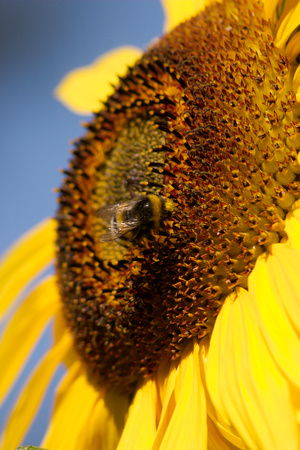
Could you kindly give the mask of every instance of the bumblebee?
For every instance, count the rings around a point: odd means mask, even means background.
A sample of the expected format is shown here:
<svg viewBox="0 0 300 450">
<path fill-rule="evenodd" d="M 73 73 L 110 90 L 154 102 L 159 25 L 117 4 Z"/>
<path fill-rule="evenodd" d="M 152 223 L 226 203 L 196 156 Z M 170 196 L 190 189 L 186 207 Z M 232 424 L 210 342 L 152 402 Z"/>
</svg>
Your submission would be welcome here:
<svg viewBox="0 0 300 450">
<path fill-rule="evenodd" d="M 101 242 L 109 242 L 121 238 L 130 241 L 140 238 L 149 233 L 151 229 L 158 229 L 162 221 L 169 217 L 173 210 L 173 204 L 171 200 L 167 200 L 155 194 L 149 194 L 136 197 L 131 201 L 104 207 L 97 211 L 97 216 L 106 220 L 109 224 L 109 230 L 101 237 Z"/>
</svg>

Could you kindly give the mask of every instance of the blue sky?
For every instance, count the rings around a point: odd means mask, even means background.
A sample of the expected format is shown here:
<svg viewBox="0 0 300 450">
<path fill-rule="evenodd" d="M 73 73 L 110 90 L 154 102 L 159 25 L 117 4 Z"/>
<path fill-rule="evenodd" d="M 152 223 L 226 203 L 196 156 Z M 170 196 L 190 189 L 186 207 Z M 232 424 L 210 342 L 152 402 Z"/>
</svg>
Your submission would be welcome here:
<svg viewBox="0 0 300 450">
<path fill-rule="evenodd" d="M 69 160 L 70 141 L 84 132 L 80 122 L 87 118 L 72 114 L 53 97 L 53 90 L 65 74 L 74 68 L 90 63 L 101 54 L 121 45 L 135 45 L 145 49 L 152 38 L 162 33 L 163 14 L 159 0 L 26 0 L 0 0 L 0 7 L 0 199 L 1 217 L 0 254 L 22 234 L 44 218 L 55 215 L 56 201 L 53 189 L 60 185 L 61 175 L 58 169 L 66 168 Z M 49 394 L 42 411 L 26 439 L 27 444 L 37 445 L 44 428 L 51 403 Z M 9 398 L 0 414 L 2 420 L 25 376 L 49 343 L 50 332 L 48 330 L 13 394 Z"/>
</svg>

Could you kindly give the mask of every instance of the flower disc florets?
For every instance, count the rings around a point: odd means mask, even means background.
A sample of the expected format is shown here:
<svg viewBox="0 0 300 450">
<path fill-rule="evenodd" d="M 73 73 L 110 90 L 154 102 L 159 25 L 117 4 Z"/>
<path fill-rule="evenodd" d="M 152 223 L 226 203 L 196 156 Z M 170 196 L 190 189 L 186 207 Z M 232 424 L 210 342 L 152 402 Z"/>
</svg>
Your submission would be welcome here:
<svg viewBox="0 0 300 450">
<path fill-rule="evenodd" d="M 259 3 L 236 3 L 237 15 L 231 14 L 233 6 L 231 2 L 215 5 L 183 24 L 154 44 L 120 82 L 102 110 L 94 116 L 84 137 L 76 142 L 76 148 L 60 194 L 58 215 L 58 274 L 66 319 L 74 335 L 76 348 L 97 380 L 129 390 L 140 375 L 151 374 L 163 358 L 176 358 L 188 340 L 194 336 L 201 337 L 209 332 L 226 295 L 237 286 L 247 287 L 247 279 L 258 257 L 269 245 L 284 238 L 283 219 L 294 201 L 300 197 L 300 168 L 297 157 L 299 142 L 298 125 L 294 120 L 294 98 L 291 90 L 288 61 L 277 51 Z M 140 195 L 153 193 L 173 202 L 174 212 L 146 237 L 128 242 L 100 242 L 107 226 L 97 212 L 102 207 L 129 201 Z"/>
</svg>

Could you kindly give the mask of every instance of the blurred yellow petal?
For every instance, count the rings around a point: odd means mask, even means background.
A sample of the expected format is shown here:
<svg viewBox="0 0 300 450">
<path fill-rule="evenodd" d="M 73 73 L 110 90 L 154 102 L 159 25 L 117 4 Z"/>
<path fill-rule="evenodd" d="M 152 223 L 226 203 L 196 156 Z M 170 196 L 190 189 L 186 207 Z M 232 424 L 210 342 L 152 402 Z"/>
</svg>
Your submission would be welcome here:
<svg viewBox="0 0 300 450">
<path fill-rule="evenodd" d="M 85 372 L 78 363 L 75 363 L 66 376 L 59 389 L 51 423 L 46 436 L 42 444 L 44 447 L 57 450 L 85 450 L 83 430 L 87 420 L 96 403 L 103 394 L 96 389 L 93 385 L 89 383 Z"/>
<path fill-rule="evenodd" d="M 60 408 L 60 404 L 64 402 L 65 401 L 65 397 L 67 390 L 71 387 L 73 383 L 78 377 L 82 372 L 82 365 L 78 358 L 77 359 L 73 361 L 72 365 L 68 371 L 65 376 L 60 382 L 59 386 L 56 393 L 55 404 L 55 408 L 53 409 L 57 409 Z"/>
<path fill-rule="evenodd" d="M 100 101 L 104 102 L 106 98 L 114 92 L 112 84 L 118 84 L 118 75 L 122 76 L 126 73 L 127 67 L 135 63 L 138 58 L 142 55 L 142 50 L 136 47 L 130 46 L 124 46 L 113 50 L 103 55 L 94 61 L 91 65 L 82 67 L 75 69 L 67 74 L 55 90 L 55 96 L 67 107 L 72 111 L 78 114 L 89 114 L 93 111 L 98 110 L 101 106 Z"/>
<path fill-rule="evenodd" d="M 117 446 L 124 427 L 125 418 L 128 408 L 128 397 L 120 395 L 113 391 L 110 391 L 105 393 L 104 397 L 100 397 L 92 409 L 84 427 L 82 429 L 82 435 L 79 440 L 84 443 L 84 449 L 115 450 Z"/>
<path fill-rule="evenodd" d="M 24 436 L 37 412 L 40 404 L 46 392 L 47 387 L 55 371 L 65 352 L 67 351 L 71 344 L 70 336 L 67 332 L 58 344 L 52 347 L 33 370 L 28 382 L 18 400 L 7 425 L 5 432 L 1 449 L 4 450 L 10 450 L 20 444 L 21 440 Z"/>
<path fill-rule="evenodd" d="M 0 393 L 0 402 L 7 393 L 9 388 L 13 383 L 24 363 L 29 356 L 39 336 L 43 330 L 47 322 L 60 306 L 60 302 L 55 277 L 51 277 L 46 279 L 37 287 L 34 290 L 21 305 L 13 317 L 2 337 L 3 341 L 0 347 L 0 367 L 5 368 L 2 372 L 1 376 Z"/>
<path fill-rule="evenodd" d="M 0 262 L 0 290 L 1 294 L 0 309 L 0 317 L 11 304 L 15 300 L 22 289 L 27 282 L 31 282 L 38 276 L 40 269 L 45 269 L 45 265 L 49 263 L 55 256 L 56 222 L 50 218 L 42 222 L 28 232 L 9 249 Z"/>
<path fill-rule="evenodd" d="M 118 446 L 117 450 L 144 450 L 151 448 L 155 437 L 156 429 L 156 413 L 157 399 L 155 382 L 150 379 L 143 383 L 141 387 L 137 391 L 132 404 L 130 407 L 126 424 Z"/>
<path fill-rule="evenodd" d="M 206 5 L 212 2 L 211 1 L 205 0 L 161 0 L 165 15 L 164 32 L 168 32 L 180 23 L 194 15 L 198 11 L 204 8 L 205 4 Z"/>
<path fill-rule="evenodd" d="M 61 307 L 57 312 L 55 316 L 54 329 L 54 341 L 56 342 L 60 340 L 66 331 L 67 327 L 65 319 L 63 315 L 63 312 Z M 68 370 L 74 363 L 74 361 L 78 360 L 78 355 L 75 351 L 74 346 L 73 344 L 72 346 L 64 357 L 63 362 L 65 366 L 66 366 Z"/>
</svg>

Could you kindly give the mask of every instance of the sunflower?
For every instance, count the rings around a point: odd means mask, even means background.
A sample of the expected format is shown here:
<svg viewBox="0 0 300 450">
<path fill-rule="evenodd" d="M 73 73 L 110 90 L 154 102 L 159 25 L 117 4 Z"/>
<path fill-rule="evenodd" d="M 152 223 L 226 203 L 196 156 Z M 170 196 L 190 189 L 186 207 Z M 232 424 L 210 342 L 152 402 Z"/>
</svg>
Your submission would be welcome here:
<svg viewBox="0 0 300 450">
<path fill-rule="evenodd" d="M 44 222 L 28 234 L 4 257 L 1 269 L 2 314 L 11 306 L 28 281 L 55 258 L 56 273 L 37 284 L 16 311 L 6 329 L 0 349 L 1 367 L 5 367 L 1 382 L 1 399 L 5 395 L 27 355 L 49 319 L 54 318 L 54 343 L 29 378 L 15 406 L 3 435 L 2 449 L 10 449 L 19 444 L 37 410 L 44 391 L 58 364 L 65 364 L 66 374 L 57 390 L 53 414 L 42 446 L 53 449 L 227 449 L 297 449 L 300 445 L 300 223 L 299 42 L 300 5 L 297 1 L 267 2 L 233 0 L 208 4 L 194 15 L 187 11 L 187 18 L 177 26 L 169 19 L 170 32 L 151 44 L 148 50 L 121 76 L 114 90 L 86 126 L 86 134 L 76 141 L 70 166 L 64 173 L 56 219 Z M 136 213 L 137 199 L 147 200 L 147 221 Z M 169 18 L 182 18 L 177 9 L 191 4 L 172 1 Z M 85 86 L 92 70 L 79 71 Z M 104 209 L 111 225 L 105 222 Z"/>
</svg>

